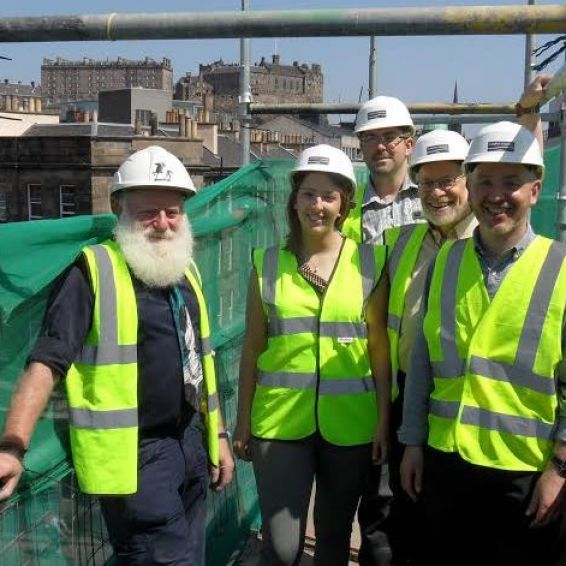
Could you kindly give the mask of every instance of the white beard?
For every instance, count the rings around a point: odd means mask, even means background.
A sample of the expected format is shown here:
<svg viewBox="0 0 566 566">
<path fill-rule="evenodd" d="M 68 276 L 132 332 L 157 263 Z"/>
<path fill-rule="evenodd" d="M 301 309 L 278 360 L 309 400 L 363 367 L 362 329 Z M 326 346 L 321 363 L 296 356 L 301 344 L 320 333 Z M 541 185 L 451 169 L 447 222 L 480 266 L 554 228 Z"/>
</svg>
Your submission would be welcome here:
<svg viewBox="0 0 566 566">
<path fill-rule="evenodd" d="M 150 227 L 145 229 L 124 210 L 114 230 L 114 237 L 134 275 L 149 287 L 162 288 L 169 287 L 180 282 L 193 255 L 193 237 L 191 227 L 186 215 L 176 231 L 156 232 Z"/>
</svg>

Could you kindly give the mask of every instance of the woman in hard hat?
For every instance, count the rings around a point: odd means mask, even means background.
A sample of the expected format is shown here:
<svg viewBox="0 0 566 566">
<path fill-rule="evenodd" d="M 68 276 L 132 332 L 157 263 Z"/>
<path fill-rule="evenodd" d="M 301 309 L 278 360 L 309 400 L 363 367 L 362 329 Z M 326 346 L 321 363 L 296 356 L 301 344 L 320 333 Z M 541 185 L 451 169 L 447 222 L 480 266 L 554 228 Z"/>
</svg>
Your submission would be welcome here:
<svg viewBox="0 0 566 566">
<path fill-rule="evenodd" d="M 253 461 L 263 519 L 262 564 L 297 564 L 302 553 L 311 489 L 316 480 L 314 515 L 316 538 L 315 563 L 337 566 L 348 563 L 353 518 L 373 460 L 378 464 L 386 458 L 388 444 L 391 377 L 386 321 L 388 285 L 384 272 L 385 248 L 356 243 L 341 234 L 340 228 L 349 209 L 356 184 L 352 163 L 342 151 L 324 144 L 304 150 L 291 174 L 292 189 L 287 208 L 290 230 L 285 246 L 254 251 L 248 295 L 246 334 L 241 361 L 238 421 L 233 446 L 239 458 Z"/>
</svg>

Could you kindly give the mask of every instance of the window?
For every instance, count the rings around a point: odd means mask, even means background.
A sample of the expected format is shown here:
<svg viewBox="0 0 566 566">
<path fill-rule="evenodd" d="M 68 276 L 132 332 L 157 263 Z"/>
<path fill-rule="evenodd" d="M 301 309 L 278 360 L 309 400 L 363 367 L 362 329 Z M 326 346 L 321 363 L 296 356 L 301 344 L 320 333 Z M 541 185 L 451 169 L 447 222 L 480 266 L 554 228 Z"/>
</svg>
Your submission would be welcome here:
<svg viewBox="0 0 566 566">
<path fill-rule="evenodd" d="M 135 114 L 135 121 L 140 120 L 143 125 L 148 126 L 150 125 L 151 117 L 151 110 L 136 109 Z"/>
<path fill-rule="evenodd" d="M 76 215 L 76 203 L 75 199 L 76 187 L 73 185 L 60 185 L 60 217 L 65 217 L 72 216 Z"/>
<path fill-rule="evenodd" d="M 28 184 L 28 219 L 31 220 L 44 218 L 43 217 L 42 196 L 41 191 L 41 184 Z"/>
</svg>

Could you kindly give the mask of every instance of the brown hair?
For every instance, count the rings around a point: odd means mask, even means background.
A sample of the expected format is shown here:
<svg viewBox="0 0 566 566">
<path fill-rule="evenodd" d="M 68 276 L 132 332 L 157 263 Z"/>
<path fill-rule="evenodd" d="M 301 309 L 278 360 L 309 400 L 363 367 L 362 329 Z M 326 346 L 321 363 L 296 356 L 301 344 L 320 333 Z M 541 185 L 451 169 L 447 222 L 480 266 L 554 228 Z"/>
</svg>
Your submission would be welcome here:
<svg viewBox="0 0 566 566">
<path fill-rule="evenodd" d="M 287 202 L 287 215 L 289 231 L 286 240 L 285 248 L 298 256 L 299 255 L 302 242 L 302 235 L 301 227 L 295 207 L 297 194 L 300 186 L 306 177 L 310 172 L 298 172 L 291 176 L 291 183 L 292 189 Z M 340 175 L 332 173 L 324 173 L 332 178 L 337 187 L 341 197 L 340 215 L 336 222 L 336 227 L 340 229 L 349 212 L 352 207 L 354 191 L 350 183 L 350 181 Z"/>
</svg>

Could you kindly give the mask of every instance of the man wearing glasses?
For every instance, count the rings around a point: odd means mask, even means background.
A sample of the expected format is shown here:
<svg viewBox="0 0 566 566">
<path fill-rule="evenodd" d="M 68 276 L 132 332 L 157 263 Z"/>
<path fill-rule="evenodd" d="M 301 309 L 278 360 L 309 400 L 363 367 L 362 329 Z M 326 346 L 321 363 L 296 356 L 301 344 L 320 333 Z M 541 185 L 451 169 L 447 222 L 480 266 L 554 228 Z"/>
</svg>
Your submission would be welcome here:
<svg viewBox="0 0 566 566">
<path fill-rule="evenodd" d="M 364 160 L 369 170 L 369 180 L 367 184 L 358 186 L 354 199 L 355 203 L 342 227 L 343 234 L 359 242 L 383 245 L 385 229 L 417 222 L 423 217 L 417 188 L 408 175 L 408 159 L 413 149 L 414 124 L 407 108 L 399 99 L 387 96 L 377 96 L 362 105 L 357 115 L 355 131 L 359 138 Z M 385 532 L 391 497 L 385 472 L 380 483 L 381 471 L 377 469 L 371 473 L 369 486 L 360 503 L 358 517 L 361 534 L 359 559 L 361 566 L 387 566 L 390 560 L 388 536 Z"/>
<path fill-rule="evenodd" d="M 357 115 L 355 131 L 359 138 L 363 157 L 370 173 L 368 185 L 359 185 L 355 195 L 355 204 L 344 224 L 342 230 L 345 235 L 359 242 L 378 244 L 384 243 L 383 236 L 385 229 L 415 222 L 421 218 L 421 208 L 416 186 L 411 181 L 408 175 L 408 159 L 413 149 L 414 124 L 406 106 L 397 98 L 385 96 L 378 96 L 363 104 Z"/>
<path fill-rule="evenodd" d="M 420 320 L 419 315 L 428 264 L 445 240 L 471 237 L 477 222 L 470 208 L 463 166 L 469 147 L 467 141 L 455 131 L 436 130 L 419 137 L 410 159 L 409 176 L 417 184 L 423 212 L 428 223 L 413 224 L 387 229 L 385 233 L 385 241 L 388 246 L 388 273 L 390 281 L 390 293 L 388 313 L 388 330 L 390 341 L 392 370 L 398 387 L 398 395 L 392 405 L 391 428 L 393 434 L 389 462 L 390 486 L 393 493 L 390 514 L 384 528 L 387 532 L 393 556 L 393 562 L 397 565 L 421 564 L 420 560 L 422 544 L 419 539 L 423 530 L 418 508 L 402 489 L 399 472 L 404 446 L 397 441 L 396 433 L 401 424 L 405 378 L 408 368 L 416 329 Z"/>
</svg>

